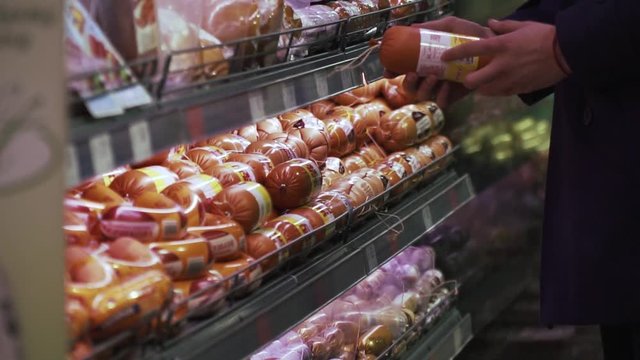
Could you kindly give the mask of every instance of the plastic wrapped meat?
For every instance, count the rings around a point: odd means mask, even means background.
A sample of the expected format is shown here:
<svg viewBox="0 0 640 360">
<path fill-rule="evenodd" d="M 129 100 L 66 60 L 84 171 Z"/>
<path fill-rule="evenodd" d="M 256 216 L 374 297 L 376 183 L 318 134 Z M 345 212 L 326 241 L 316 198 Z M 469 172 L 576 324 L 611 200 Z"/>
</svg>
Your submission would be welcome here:
<svg viewBox="0 0 640 360">
<path fill-rule="evenodd" d="M 288 4 L 285 6 L 283 26 L 285 30 L 314 27 L 303 31 L 284 34 L 280 39 L 280 48 L 284 48 L 279 53 L 280 58 L 299 58 L 307 56 L 310 52 L 310 48 L 321 47 L 331 39 L 337 36 L 338 24 L 323 26 L 322 25 L 335 23 L 340 20 L 340 16 L 328 6 L 322 5 L 313 5 L 308 7 L 295 9 Z M 287 47 L 291 42 L 291 50 L 287 53 Z"/>
</svg>

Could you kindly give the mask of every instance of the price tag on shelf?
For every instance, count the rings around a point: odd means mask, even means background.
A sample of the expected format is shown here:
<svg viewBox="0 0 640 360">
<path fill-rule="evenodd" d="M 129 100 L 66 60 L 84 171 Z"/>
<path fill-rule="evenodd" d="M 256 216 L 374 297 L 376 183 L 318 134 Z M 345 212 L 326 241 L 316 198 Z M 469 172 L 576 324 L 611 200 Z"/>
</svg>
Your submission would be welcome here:
<svg viewBox="0 0 640 360">
<path fill-rule="evenodd" d="M 89 142 L 90 153 L 94 171 L 95 174 L 99 174 L 110 171 L 115 167 L 114 156 L 111 141 L 111 136 L 107 133 L 106 133 L 92 137 Z"/>
<path fill-rule="evenodd" d="M 342 84 L 342 88 L 345 89 L 352 87 L 354 84 L 352 78 L 352 73 L 349 71 L 345 70 L 340 72 L 341 80 Z"/>
<path fill-rule="evenodd" d="M 368 272 L 370 272 L 377 267 L 378 263 L 376 251 L 375 246 L 374 244 L 370 244 L 365 247 L 365 254 Z"/>
<path fill-rule="evenodd" d="M 255 90 L 248 94 L 250 110 L 251 116 L 253 121 L 259 121 L 265 118 L 265 109 L 264 98 L 260 90 Z"/>
<path fill-rule="evenodd" d="M 68 145 L 65 150 L 65 169 L 66 185 L 69 187 L 75 185 L 79 183 L 81 178 L 79 168 L 76 148 L 72 145 Z"/>
<path fill-rule="evenodd" d="M 297 106 L 295 87 L 293 83 L 282 82 L 282 92 L 283 104 L 286 109 L 291 109 Z"/>
<path fill-rule="evenodd" d="M 152 148 L 149 124 L 146 120 L 143 120 L 130 125 L 129 130 L 129 135 L 132 147 L 133 157 L 133 161 L 140 161 L 150 157 L 152 154 Z"/>
<path fill-rule="evenodd" d="M 425 206 L 422 211 L 422 215 L 424 226 L 425 224 L 425 229 L 429 229 L 433 224 L 433 220 L 430 208 L 429 206 Z"/>
<path fill-rule="evenodd" d="M 329 91 L 328 87 L 327 78 L 323 73 L 315 73 L 314 75 L 318 97 L 321 98 L 325 97 L 329 95 Z"/>
<path fill-rule="evenodd" d="M 463 340 L 463 330 L 461 326 L 457 326 L 454 331 L 453 334 L 453 343 L 455 351 L 457 352 L 462 349 L 463 345 L 464 345 Z"/>
</svg>

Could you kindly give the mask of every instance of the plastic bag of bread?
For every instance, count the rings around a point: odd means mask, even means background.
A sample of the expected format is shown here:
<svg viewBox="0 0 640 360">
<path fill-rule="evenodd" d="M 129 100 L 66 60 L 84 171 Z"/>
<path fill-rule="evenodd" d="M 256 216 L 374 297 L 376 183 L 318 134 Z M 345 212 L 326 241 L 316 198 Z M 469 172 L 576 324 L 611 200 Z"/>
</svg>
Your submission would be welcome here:
<svg viewBox="0 0 640 360">
<path fill-rule="evenodd" d="M 424 107 L 420 107 L 416 105 L 407 105 L 388 114 L 381 119 L 379 127 L 374 130 L 374 137 L 377 143 L 384 147 L 389 152 L 402 150 L 425 138 L 431 133 L 432 125 L 432 119 L 428 116 L 428 112 Z"/>
<path fill-rule="evenodd" d="M 289 33 L 282 36 L 280 40 L 281 47 L 286 49 L 279 52 L 279 57 L 287 60 L 292 59 L 301 58 L 311 54 L 324 51 L 329 42 L 328 40 L 337 38 L 339 26 L 336 23 L 340 21 L 340 16 L 330 7 L 323 5 L 312 5 L 307 7 L 295 8 L 287 1 L 285 5 L 283 24 L 285 30 L 308 28 L 302 31 Z M 287 45 L 291 42 L 291 48 L 287 51 Z"/>
</svg>

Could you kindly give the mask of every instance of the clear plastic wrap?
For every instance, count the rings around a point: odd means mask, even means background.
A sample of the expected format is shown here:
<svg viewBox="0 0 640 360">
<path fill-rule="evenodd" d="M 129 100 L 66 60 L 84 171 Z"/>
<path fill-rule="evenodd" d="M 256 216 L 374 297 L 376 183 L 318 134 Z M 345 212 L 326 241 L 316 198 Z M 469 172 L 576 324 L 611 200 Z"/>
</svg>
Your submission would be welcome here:
<svg viewBox="0 0 640 360">
<path fill-rule="evenodd" d="M 295 32 L 289 35 L 285 35 L 280 38 L 280 48 L 287 48 L 291 42 L 291 49 L 287 54 L 286 50 L 278 52 L 281 58 L 294 59 L 304 57 L 310 54 L 319 46 L 326 45 L 327 40 L 337 36 L 338 26 L 337 24 L 322 26 L 321 25 L 336 23 L 340 20 L 340 16 L 331 8 L 325 5 L 312 5 L 307 7 L 295 8 L 287 2 L 285 6 L 283 25 L 283 29 L 288 30 L 312 27 L 300 32 Z"/>
</svg>

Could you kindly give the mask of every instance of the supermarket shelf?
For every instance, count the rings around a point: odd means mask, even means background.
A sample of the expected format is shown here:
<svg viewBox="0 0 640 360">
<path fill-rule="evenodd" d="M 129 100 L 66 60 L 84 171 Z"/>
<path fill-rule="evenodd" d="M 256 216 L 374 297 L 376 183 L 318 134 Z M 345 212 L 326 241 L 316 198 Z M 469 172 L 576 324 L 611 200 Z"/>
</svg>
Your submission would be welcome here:
<svg viewBox="0 0 640 360">
<path fill-rule="evenodd" d="M 302 270 L 262 289 L 230 312 L 206 321 L 199 322 L 186 329 L 181 336 L 164 344 L 163 348 L 151 351 L 148 358 L 159 359 L 208 359 L 214 354 L 225 354 L 225 359 L 239 359 L 245 357 L 296 324 L 358 282 L 406 247 L 419 240 L 431 229 L 473 198 L 474 192 L 469 176 L 459 176 L 452 170 L 443 174 L 430 185 L 418 191 L 406 200 L 384 212 L 378 213 L 379 218 L 374 218 L 360 227 L 349 232 L 351 236 L 344 244 L 328 254 L 311 260 Z"/>
<path fill-rule="evenodd" d="M 72 119 L 70 141 L 67 150 L 67 167 L 66 171 L 67 185 L 72 186 L 82 180 L 111 170 L 117 166 L 143 160 L 157 152 L 178 144 L 189 143 L 195 140 L 266 118 L 360 86 L 367 82 L 381 78 L 383 69 L 375 52 L 357 67 L 337 72 L 339 67 L 351 61 L 367 50 L 369 46 L 361 46 L 352 50 L 258 76 L 237 81 L 210 89 L 196 91 L 193 95 L 175 100 L 168 100 L 157 106 L 131 111 L 120 117 L 98 120 Z"/>
<path fill-rule="evenodd" d="M 471 318 L 468 314 L 463 316 L 455 307 L 442 317 L 437 325 L 432 328 L 431 332 L 427 333 L 423 340 L 409 348 L 407 352 L 399 359 L 403 360 L 449 360 L 455 357 L 473 337 Z"/>
</svg>

